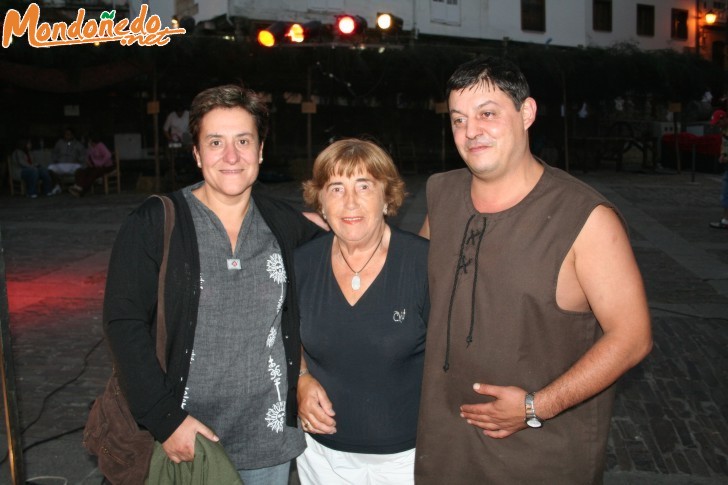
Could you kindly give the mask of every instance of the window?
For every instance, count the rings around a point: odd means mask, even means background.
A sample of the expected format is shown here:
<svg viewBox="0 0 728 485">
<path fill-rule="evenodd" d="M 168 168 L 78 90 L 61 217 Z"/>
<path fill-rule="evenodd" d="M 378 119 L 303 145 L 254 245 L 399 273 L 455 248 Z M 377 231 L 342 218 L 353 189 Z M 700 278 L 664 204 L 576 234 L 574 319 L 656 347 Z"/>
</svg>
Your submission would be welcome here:
<svg viewBox="0 0 728 485">
<path fill-rule="evenodd" d="M 643 36 L 654 37 L 655 6 L 649 5 L 637 4 L 637 35 Z"/>
<path fill-rule="evenodd" d="M 430 2 L 431 8 L 431 20 L 434 22 L 456 25 L 460 25 L 461 18 L 459 0 L 433 0 Z"/>
<path fill-rule="evenodd" d="M 612 32 L 612 0 L 593 0 L 593 30 L 597 31 Z"/>
<path fill-rule="evenodd" d="M 545 0 L 521 0 L 521 10 L 522 30 L 530 31 L 545 32 Z"/>
<path fill-rule="evenodd" d="M 688 40 L 688 11 L 679 9 L 671 9 L 671 39 Z"/>
</svg>

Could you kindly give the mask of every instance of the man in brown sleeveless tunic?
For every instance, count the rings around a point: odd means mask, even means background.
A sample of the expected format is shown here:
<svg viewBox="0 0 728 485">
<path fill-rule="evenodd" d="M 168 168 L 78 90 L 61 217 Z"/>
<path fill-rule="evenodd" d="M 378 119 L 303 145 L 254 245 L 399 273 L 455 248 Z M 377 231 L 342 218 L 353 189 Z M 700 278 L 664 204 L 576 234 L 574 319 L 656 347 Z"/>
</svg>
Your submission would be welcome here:
<svg viewBox="0 0 728 485">
<path fill-rule="evenodd" d="M 545 165 L 530 153 L 527 130 L 536 118 L 536 106 L 522 72 L 510 62 L 495 58 L 473 60 L 459 67 L 448 83 L 448 100 L 455 143 L 468 168 L 432 176 L 427 186 L 428 216 L 420 234 L 430 237 L 429 265 L 431 304 L 416 454 L 416 480 L 417 484 L 535 483 L 562 484 L 601 483 L 615 380 L 647 355 L 652 345 L 649 314 L 643 285 L 624 226 L 615 208 L 596 191 L 560 170 Z"/>
</svg>

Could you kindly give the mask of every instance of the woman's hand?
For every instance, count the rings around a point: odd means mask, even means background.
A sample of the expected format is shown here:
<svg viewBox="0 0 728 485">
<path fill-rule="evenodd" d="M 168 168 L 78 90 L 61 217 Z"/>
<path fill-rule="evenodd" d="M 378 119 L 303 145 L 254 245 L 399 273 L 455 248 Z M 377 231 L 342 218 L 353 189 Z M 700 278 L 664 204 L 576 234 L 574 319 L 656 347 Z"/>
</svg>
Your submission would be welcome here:
<svg viewBox="0 0 728 485">
<path fill-rule="evenodd" d="M 299 377 L 297 387 L 298 410 L 303 430 L 310 433 L 328 434 L 332 434 L 336 432 L 336 423 L 333 417 L 335 414 L 332 405 L 324 389 L 316 379 L 308 373 Z"/>
<path fill-rule="evenodd" d="M 191 416 L 187 416 L 181 424 L 167 440 L 162 443 L 162 447 L 169 458 L 172 462 L 176 463 L 193 461 L 195 452 L 195 442 L 197 433 L 201 434 L 212 441 L 219 441 L 219 438 L 207 427 Z"/>
</svg>

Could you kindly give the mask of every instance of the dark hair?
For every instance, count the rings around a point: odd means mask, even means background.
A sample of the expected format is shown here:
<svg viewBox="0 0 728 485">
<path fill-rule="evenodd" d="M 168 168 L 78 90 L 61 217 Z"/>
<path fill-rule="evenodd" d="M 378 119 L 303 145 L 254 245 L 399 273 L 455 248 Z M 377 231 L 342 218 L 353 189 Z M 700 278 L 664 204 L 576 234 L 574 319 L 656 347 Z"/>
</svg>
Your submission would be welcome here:
<svg viewBox="0 0 728 485">
<path fill-rule="evenodd" d="M 397 211 L 402 204 L 405 196 L 404 183 L 392 159 L 386 151 L 375 143 L 367 140 L 351 138 L 334 141 L 320 153 L 314 162 L 312 178 L 303 184 L 303 197 L 308 206 L 320 213 L 322 205 L 320 198 L 320 194 L 332 176 L 337 175 L 351 176 L 360 170 L 366 170 L 374 179 L 383 184 L 384 188 L 384 197 L 387 204 L 387 216 L 396 215 Z"/>
<path fill-rule="evenodd" d="M 458 67 L 448 80 L 446 88 L 446 99 L 448 99 L 452 91 L 458 91 L 481 84 L 497 87 L 502 91 L 512 100 L 517 111 L 520 111 L 523 101 L 530 96 L 530 90 L 527 80 L 519 68 L 513 63 L 505 59 L 497 57 L 480 57 L 467 62 Z"/>
<path fill-rule="evenodd" d="M 202 119 L 209 112 L 217 108 L 242 108 L 254 118 L 260 143 L 264 142 L 268 129 L 269 111 L 262 97 L 253 91 L 238 85 L 224 85 L 207 89 L 201 92 L 193 99 L 190 110 L 189 123 L 189 128 L 194 145 L 199 145 L 200 126 Z"/>
</svg>

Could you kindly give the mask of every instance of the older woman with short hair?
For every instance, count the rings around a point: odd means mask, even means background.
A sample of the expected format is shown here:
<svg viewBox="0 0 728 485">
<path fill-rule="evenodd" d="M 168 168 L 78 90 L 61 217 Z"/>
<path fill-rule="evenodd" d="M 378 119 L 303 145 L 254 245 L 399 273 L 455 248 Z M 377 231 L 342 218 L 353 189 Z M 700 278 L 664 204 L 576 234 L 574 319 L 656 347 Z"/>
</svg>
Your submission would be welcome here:
<svg viewBox="0 0 728 485">
<path fill-rule="evenodd" d="M 396 214 L 404 199 L 404 185 L 389 155 L 373 142 L 356 139 L 345 139 L 333 143 L 319 154 L 313 166 L 313 178 L 304 184 L 304 199 L 326 219 L 331 229 L 330 233 L 299 248 L 294 259 L 296 276 L 299 283 L 300 328 L 303 355 L 297 393 L 301 424 L 307 434 L 307 449 L 297 460 L 301 483 L 413 483 L 414 451 L 429 301 L 427 274 L 427 240 L 390 226 L 385 217 Z"/>
</svg>

